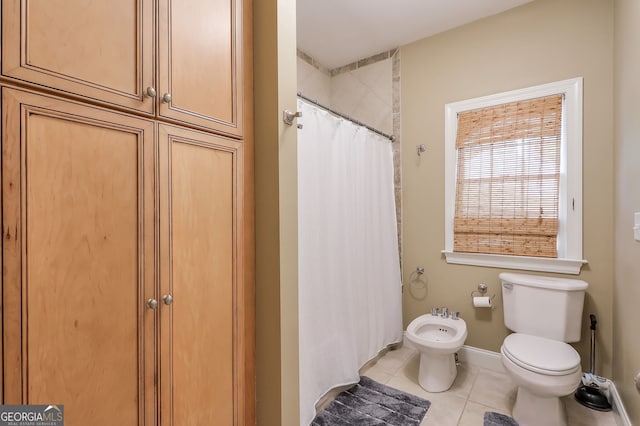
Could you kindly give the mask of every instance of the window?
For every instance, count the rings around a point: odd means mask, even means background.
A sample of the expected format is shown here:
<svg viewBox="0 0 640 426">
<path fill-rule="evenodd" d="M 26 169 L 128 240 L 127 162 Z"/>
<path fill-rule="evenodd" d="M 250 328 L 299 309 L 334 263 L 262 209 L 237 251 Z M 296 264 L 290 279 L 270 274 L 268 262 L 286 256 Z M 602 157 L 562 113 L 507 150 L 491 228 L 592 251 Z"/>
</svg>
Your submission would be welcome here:
<svg viewBox="0 0 640 426">
<path fill-rule="evenodd" d="M 582 189 L 582 79 L 578 78 L 446 105 L 446 187 L 445 256 L 449 263 L 578 274 L 582 265 L 582 227 L 581 195 Z"/>
</svg>

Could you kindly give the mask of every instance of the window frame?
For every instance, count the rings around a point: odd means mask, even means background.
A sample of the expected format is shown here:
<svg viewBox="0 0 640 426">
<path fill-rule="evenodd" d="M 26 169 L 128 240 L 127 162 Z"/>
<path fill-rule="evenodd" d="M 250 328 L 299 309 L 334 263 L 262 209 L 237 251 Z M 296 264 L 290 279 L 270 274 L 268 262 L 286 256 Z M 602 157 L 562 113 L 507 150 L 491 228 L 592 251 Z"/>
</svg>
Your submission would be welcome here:
<svg viewBox="0 0 640 426">
<path fill-rule="evenodd" d="M 579 275 L 582 265 L 589 263 L 582 258 L 582 141 L 583 111 L 583 77 L 570 79 L 496 94 L 457 102 L 445 104 L 445 248 L 442 252 L 448 263 L 533 271 L 552 272 Z M 509 255 L 470 253 L 453 251 L 454 234 L 453 229 L 455 207 L 457 172 L 457 159 L 456 138 L 459 112 L 513 102 L 553 95 L 564 94 L 560 173 L 558 248 L 558 258 L 549 258 Z"/>
</svg>

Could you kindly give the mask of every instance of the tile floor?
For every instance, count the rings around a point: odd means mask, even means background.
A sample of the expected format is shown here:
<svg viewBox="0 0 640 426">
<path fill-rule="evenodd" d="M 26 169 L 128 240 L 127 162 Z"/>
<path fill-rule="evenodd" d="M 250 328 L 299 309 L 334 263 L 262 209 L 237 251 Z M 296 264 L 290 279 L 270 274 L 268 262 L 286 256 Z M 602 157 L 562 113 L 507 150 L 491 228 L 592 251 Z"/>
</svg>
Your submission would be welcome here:
<svg viewBox="0 0 640 426">
<path fill-rule="evenodd" d="M 419 356 L 416 350 L 405 345 L 398 349 L 389 351 L 378 360 L 364 367 L 360 372 L 379 382 L 427 399 L 432 403 L 421 426 L 483 426 L 484 411 L 493 411 L 510 415 L 516 395 L 516 387 L 505 373 L 462 364 L 458 368 L 458 375 L 452 386 L 448 391 L 440 393 L 430 393 L 423 390 L 418 383 Z M 565 397 L 565 404 L 567 409 L 569 426 L 617 426 L 613 412 L 604 413 L 592 410 L 581 405 L 574 400 L 573 396 Z"/>
</svg>

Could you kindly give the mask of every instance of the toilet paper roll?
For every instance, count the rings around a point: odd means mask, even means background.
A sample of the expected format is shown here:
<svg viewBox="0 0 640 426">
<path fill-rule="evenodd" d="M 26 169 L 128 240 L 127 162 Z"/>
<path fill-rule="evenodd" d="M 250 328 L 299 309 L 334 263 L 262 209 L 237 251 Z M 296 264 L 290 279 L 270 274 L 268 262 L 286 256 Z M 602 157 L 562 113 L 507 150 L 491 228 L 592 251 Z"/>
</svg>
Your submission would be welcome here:
<svg viewBox="0 0 640 426">
<path fill-rule="evenodd" d="M 473 297 L 473 303 L 474 307 L 491 307 L 492 305 L 492 299 L 489 297 Z"/>
</svg>

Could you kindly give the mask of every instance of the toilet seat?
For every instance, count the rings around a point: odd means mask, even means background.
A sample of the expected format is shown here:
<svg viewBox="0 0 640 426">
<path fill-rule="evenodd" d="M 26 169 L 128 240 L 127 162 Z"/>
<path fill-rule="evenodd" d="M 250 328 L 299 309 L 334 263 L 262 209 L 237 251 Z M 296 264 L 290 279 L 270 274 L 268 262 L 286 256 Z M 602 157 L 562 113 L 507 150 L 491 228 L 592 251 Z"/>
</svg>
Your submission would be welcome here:
<svg viewBox="0 0 640 426">
<path fill-rule="evenodd" d="M 580 369 L 580 357 L 576 350 L 567 343 L 521 333 L 513 333 L 505 338 L 502 348 L 502 353 L 510 360 L 517 365 L 527 370 L 537 373 L 554 376 L 568 375 L 574 373 Z"/>
</svg>

